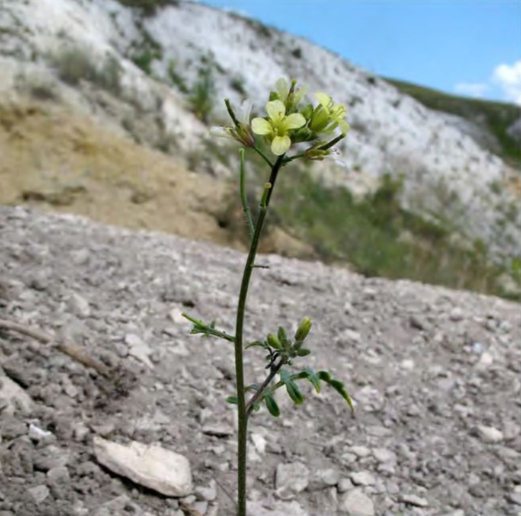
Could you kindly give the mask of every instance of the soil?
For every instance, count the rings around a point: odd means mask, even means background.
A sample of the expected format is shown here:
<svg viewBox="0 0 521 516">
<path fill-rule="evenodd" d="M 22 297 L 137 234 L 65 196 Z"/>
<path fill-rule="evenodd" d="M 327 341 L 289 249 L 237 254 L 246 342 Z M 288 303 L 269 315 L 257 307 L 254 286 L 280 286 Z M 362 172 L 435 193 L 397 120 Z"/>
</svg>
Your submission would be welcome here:
<svg viewBox="0 0 521 516">
<path fill-rule="evenodd" d="M 235 410 L 224 401 L 234 390 L 233 352 L 230 343 L 189 335 L 190 326 L 180 316 L 184 310 L 231 333 L 244 253 L 163 233 L 139 232 L 98 224 L 74 215 L 46 214 L 21 207 L 0 207 L 0 318 L 49 334 L 53 339 L 71 341 L 111 371 L 107 376 L 56 347 L 15 331 L 0 330 L 0 372 L 33 400 L 26 408 L 0 401 L 0 516 L 123 515 L 182 516 L 181 507 L 191 507 L 204 514 L 232 515 L 235 474 Z M 293 364 L 328 370 L 344 381 L 357 406 L 354 418 L 339 395 L 325 388 L 320 395 L 302 385 L 306 403 L 297 407 L 283 394 L 280 399 L 282 416 L 273 419 L 263 407 L 250 423 L 249 495 L 255 515 L 315 515 L 358 514 L 394 515 L 517 516 L 521 511 L 521 306 L 490 297 L 409 282 L 364 278 L 348 271 L 273 255 L 261 255 L 257 262 L 270 268 L 255 270 L 247 311 L 247 339 L 262 338 L 282 324 L 290 333 L 306 315 L 315 322 L 308 343 L 313 353 Z M 217 480 L 217 502 L 198 495 L 182 500 L 167 498 L 110 472 L 95 461 L 93 436 L 120 442 L 157 443 L 189 458 L 197 491 Z M 265 378 L 263 354 L 254 347 L 246 352 L 247 379 L 251 384 Z M 298 477 L 302 491 L 293 497 L 285 488 L 281 465 Z"/>
</svg>

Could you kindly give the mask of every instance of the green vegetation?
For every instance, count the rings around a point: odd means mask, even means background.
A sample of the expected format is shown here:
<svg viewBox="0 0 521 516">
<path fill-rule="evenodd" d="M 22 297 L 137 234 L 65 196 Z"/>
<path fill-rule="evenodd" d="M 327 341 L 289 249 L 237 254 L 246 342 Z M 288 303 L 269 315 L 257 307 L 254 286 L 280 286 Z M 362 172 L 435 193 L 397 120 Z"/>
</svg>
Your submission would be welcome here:
<svg viewBox="0 0 521 516">
<path fill-rule="evenodd" d="M 168 74 L 172 85 L 176 86 L 181 93 L 187 94 L 190 91 L 183 77 L 178 73 L 176 68 L 176 64 L 174 60 L 170 60 L 168 67 Z"/>
<path fill-rule="evenodd" d="M 56 70 L 61 80 L 71 85 L 76 86 L 82 81 L 87 81 L 97 85 L 115 95 L 119 94 L 121 75 L 121 66 L 115 57 L 107 55 L 101 63 L 98 57 L 91 54 L 87 49 L 79 47 L 69 47 L 62 49 L 55 54 L 48 56 L 48 58 Z"/>
<path fill-rule="evenodd" d="M 496 138 L 500 146 L 498 151 L 503 158 L 516 165 L 521 164 L 521 143 L 508 133 L 508 129 L 517 119 L 521 118 L 521 107 L 512 104 L 475 99 L 450 95 L 439 91 L 392 79 L 385 79 L 401 91 L 413 97 L 430 109 L 444 112 L 460 116 L 485 129 Z"/>
<path fill-rule="evenodd" d="M 193 88 L 192 94 L 188 98 L 189 104 L 193 112 L 203 123 L 208 124 L 210 115 L 214 108 L 216 92 L 213 75 L 213 64 L 210 62 L 199 69 L 199 77 Z"/>
<path fill-rule="evenodd" d="M 144 72 L 148 75 L 152 75 L 152 71 L 151 67 L 154 60 L 159 60 L 162 58 L 163 52 L 161 45 L 141 26 L 139 26 L 140 32 L 142 36 L 142 40 L 138 46 L 132 50 L 130 57 L 133 62 Z"/>
<path fill-rule="evenodd" d="M 445 227 L 428 221 L 400 207 L 398 200 L 401 184 L 388 176 L 384 178 L 382 186 L 373 194 L 360 201 L 355 200 L 349 190 L 341 188 L 328 189 L 313 180 L 308 173 L 288 170 L 280 179 L 277 195 L 280 199 L 275 208 L 275 223 L 280 225 L 300 239 L 312 245 L 320 259 L 326 262 L 348 262 L 359 272 L 367 276 L 380 276 L 392 278 L 404 278 L 429 283 L 499 295 L 503 294 L 499 281 L 500 275 L 506 271 L 489 263 L 486 246 L 477 241 L 471 249 L 454 243 L 451 232 Z"/>
<path fill-rule="evenodd" d="M 125 6 L 137 9 L 141 11 L 144 16 L 151 16 L 155 15 L 158 9 L 163 8 L 169 6 L 179 6 L 179 0 L 118 0 L 119 3 Z"/>
</svg>

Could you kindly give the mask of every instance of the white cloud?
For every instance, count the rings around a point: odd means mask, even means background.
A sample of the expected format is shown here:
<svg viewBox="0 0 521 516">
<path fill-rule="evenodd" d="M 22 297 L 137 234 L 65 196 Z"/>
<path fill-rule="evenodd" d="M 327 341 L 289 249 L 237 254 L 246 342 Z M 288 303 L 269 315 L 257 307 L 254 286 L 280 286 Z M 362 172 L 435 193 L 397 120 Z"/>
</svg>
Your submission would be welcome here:
<svg viewBox="0 0 521 516">
<path fill-rule="evenodd" d="M 521 59 L 512 65 L 502 64 L 496 67 L 493 73 L 492 80 L 502 88 L 507 99 L 521 105 Z"/>
<path fill-rule="evenodd" d="M 455 84 L 455 92 L 477 98 L 482 98 L 489 88 L 489 85 L 485 83 L 468 83 L 463 82 Z"/>
</svg>

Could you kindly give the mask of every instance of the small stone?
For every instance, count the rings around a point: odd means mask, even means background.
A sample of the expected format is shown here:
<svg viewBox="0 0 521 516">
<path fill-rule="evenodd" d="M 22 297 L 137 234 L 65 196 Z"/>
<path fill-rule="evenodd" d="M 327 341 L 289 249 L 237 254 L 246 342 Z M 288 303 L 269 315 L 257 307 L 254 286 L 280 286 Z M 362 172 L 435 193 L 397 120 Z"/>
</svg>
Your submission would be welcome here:
<svg viewBox="0 0 521 516">
<path fill-rule="evenodd" d="M 69 299 L 68 305 L 71 312 L 78 317 L 82 318 L 86 318 L 90 317 L 91 313 L 90 305 L 88 301 L 78 293 L 73 293 Z"/>
<path fill-rule="evenodd" d="M 27 490 L 37 504 L 41 503 L 49 496 L 50 492 L 47 486 L 43 485 L 38 486 Z"/>
<path fill-rule="evenodd" d="M 418 507 L 427 507 L 429 504 L 428 500 L 427 500 L 416 495 L 403 495 L 399 498 L 401 502 L 406 504 Z"/>
<path fill-rule="evenodd" d="M 375 509 L 372 501 L 360 488 L 356 488 L 349 491 L 342 496 L 339 503 L 339 509 L 350 516 L 375 516 Z"/>
<path fill-rule="evenodd" d="M 217 493 L 216 484 L 215 480 L 212 480 L 209 487 L 196 487 L 194 493 L 197 499 L 205 501 L 214 501 L 217 497 Z"/>
<path fill-rule="evenodd" d="M 458 307 L 454 307 L 451 311 L 449 315 L 450 320 L 456 322 L 463 320 L 463 311 Z"/>
<path fill-rule="evenodd" d="M 367 486 L 374 485 L 376 481 L 372 474 L 367 471 L 362 471 L 360 472 L 354 472 L 350 474 L 350 478 L 354 485 L 359 486 L 359 485 L 363 486 Z"/>
<path fill-rule="evenodd" d="M 387 449 L 383 448 L 376 448 L 374 449 L 373 450 L 373 454 L 377 461 L 381 463 L 396 462 L 397 458 L 396 454 L 393 452 Z"/>
<path fill-rule="evenodd" d="M 267 442 L 265 438 L 261 435 L 257 433 L 253 433 L 251 436 L 251 439 L 258 453 L 262 455 L 265 453 L 266 449 Z"/>
<path fill-rule="evenodd" d="M 512 493 L 508 495 L 507 494 L 507 498 L 508 502 L 512 504 L 521 506 L 521 493 Z"/>
<path fill-rule="evenodd" d="M 133 441 L 128 446 L 109 441 L 97 436 L 94 439 L 94 449 L 97 460 L 108 469 L 133 481 L 167 496 L 179 497 L 186 496 L 192 492 L 192 476 L 189 461 L 183 456 L 157 445 L 147 445 Z"/>
<path fill-rule="evenodd" d="M 502 441 L 504 437 L 502 432 L 494 427 L 482 426 L 477 426 L 477 432 L 478 436 L 484 441 L 490 443 L 497 443 Z"/>
<path fill-rule="evenodd" d="M 154 367 L 152 362 L 149 357 L 152 353 L 152 349 L 137 335 L 133 334 L 126 334 L 125 337 L 125 342 L 129 348 L 129 354 L 142 362 L 146 365 L 151 369 Z"/>
<path fill-rule="evenodd" d="M 319 490 L 334 486 L 338 484 L 339 480 L 339 476 L 338 472 L 334 469 L 330 468 L 331 469 L 318 470 L 314 472 L 311 476 L 310 483 L 308 487 L 309 490 Z"/>
<path fill-rule="evenodd" d="M 354 454 L 358 457 L 361 458 L 367 457 L 371 453 L 370 449 L 364 446 L 354 446 L 349 449 L 349 452 Z"/>
<path fill-rule="evenodd" d="M 6 376 L 3 376 L 3 371 L 0 367 L 0 402 L 3 402 L 4 407 L 1 414 L 12 414 L 20 409 L 25 414 L 29 414 L 34 406 L 34 403 L 30 396 L 15 382 Z"/>
<path fill-rule="evenodd" d="M 409 371 L 413 370 L 415 366 L 415 364 L 414 360 L 408 359 L 404 360 L 403 360 L 400 365 L 402 369 Z"/>
<path fill-rule="evenodd" d="M 339 481 L 337 488 L 339 493 L 343 493 L 349 490 L 353 489 L 354 486 L 352 482 L 349 478 L 344 478 Z"/>
<path fill-rule="evenodd" d="M 305 490 L 309 484 L 310 471 L 303 463 L 291 463 L 289 464 L 279 464 L 276 471 L 276 487 L 278 496 L 282 499 L 288 499 Z"/>
</svg>

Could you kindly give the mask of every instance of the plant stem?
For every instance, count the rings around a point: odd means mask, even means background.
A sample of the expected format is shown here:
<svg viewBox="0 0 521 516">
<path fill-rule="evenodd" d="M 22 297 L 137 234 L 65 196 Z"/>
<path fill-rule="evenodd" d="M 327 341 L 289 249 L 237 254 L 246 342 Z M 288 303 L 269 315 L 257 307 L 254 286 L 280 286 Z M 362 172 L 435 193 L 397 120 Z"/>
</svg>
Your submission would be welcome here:
<svg viewBox="0 0 521 516">
<path fill-rule="evenodd" d="M 240 193 L 243 209 L 249 229 L 250 239 L 251 240 L 253 236 L 254 231 L 254 227 L 251 216 L 250 210 L 248 204 L 246 192 L 245 187 L 245 150 L 241 148 L 239 152 L 240 156 Z"/>
<path fill-rule="evenodd" d="M 272 367 L 269 374 L 263 383 L 256 392 L 254 396 L 250 399 L 246 407 L 248 417 L 252 411 L 255 404 L 262 396 L 266 389 L 269 385 L 275 376 L 284 364 L 285 361 L 282 358 L 277 364 Z"/>
<path fill-rule="evenodd" d="M 259 242 L 270 199 L 278 173 L 283 163 L 283 156 L 280 156 L 272 168 L 268 185 L 265 189 L 262 199 L 260 209 L 243 273 L 238 304 L 235 337 L 235 351 L 236 381 L 238 406 L 238 499 L 237 516 L 247 516 L 246 509 L 246 473 L 247 451 L 247 427 L 248 415 L 246 406 L 243 355 L 243 334 L 245 311 L 249 285 L 255 262 Z"/>
</svg>

